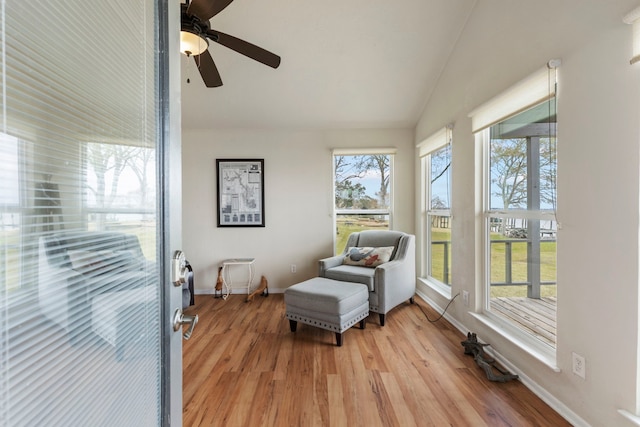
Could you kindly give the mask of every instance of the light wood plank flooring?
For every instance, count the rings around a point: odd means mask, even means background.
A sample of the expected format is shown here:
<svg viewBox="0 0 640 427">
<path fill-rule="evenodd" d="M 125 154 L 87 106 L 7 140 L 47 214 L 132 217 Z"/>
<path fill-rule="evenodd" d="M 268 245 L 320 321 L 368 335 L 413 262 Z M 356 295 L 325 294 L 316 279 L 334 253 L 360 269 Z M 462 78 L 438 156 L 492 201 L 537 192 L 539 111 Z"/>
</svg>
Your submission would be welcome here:
<svg viewBox="0 0 640 427">
<path fill-rule="evenodd" d="M 460 342 L 466 338 L 444 319 L 432 324 L 426 320 L 425 313 L 433 320 L 439 315 L 418 297 L 415 304 L 404 303 L 387 314 L 386 327 L 380 327 L 377 314 L 371 314 L 363 331 L 356 326 L 345 332 L 343 347 L 336 347 L 334 333 L 298 323 L 297 333 L 290 332 L 282 294 L 272 294 L 267 297 L 258 296 L 248 304 L 243 295 L 231 295 L 227 301 L 207 295 L 196 296 L 196 305 L 186 310 L 188 314 L 198 313 L 200 320 L 190 341 L 184 341 L 183 354 L 184 379 L 183 398 L 184 403 L 183 420 L 185 427 L 204 426 L 403 426 L 570 426 L 567 422 L 519 382 L 496 383 L 489 381 L 470 355 L 464 355 Z"/>
</svg>

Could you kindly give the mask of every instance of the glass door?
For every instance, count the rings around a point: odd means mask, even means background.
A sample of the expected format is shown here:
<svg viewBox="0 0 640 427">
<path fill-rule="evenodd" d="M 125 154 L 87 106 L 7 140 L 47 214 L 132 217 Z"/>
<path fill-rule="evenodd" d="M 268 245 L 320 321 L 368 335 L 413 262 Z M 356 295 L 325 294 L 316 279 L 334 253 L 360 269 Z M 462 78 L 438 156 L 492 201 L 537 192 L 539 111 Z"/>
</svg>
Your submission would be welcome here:
<svg viewBox="0 0 640 427">
<path fill-rule="evenodd" d="M 169 260 L 181 234 L 178 226 L 171 222 L 163 197 L 180 186 L 179 180 L 169 181 L 168 153 L 179 140 L 171 141 L 175 119 L 162 95 L 170 89 L 167 45 L 174 43 L 169 35 L 168 2 L 156 0 L 64 1 L 32 2 L 5 0 L 1 3 L 0 189 L 0 426 L 130 426 L 181 425 L 180 369 L 181 335 L 173 331 L 171 317 L 180 304 L 180 289 L 171 284 Z M 172 24 L 177 39 L 178 14 Z"/>
</svg>

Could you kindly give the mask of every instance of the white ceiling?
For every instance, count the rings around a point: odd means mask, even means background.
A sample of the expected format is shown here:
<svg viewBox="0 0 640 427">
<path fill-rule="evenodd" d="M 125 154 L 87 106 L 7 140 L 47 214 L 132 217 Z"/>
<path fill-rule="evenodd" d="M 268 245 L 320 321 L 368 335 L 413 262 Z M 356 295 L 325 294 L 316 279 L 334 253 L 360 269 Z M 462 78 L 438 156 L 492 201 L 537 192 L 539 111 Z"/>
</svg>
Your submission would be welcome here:
<svg viewBox="0 0 640 427">
<path fill-rule="evenodd" d="M 206 89 L 192 59 L 182 56 L 182 122 L 184 128 L 295 128 L 318 129 L 361 128 L 398 128 L 413 127 L 451 52 L 476 0 L 334 0 L 312 1 L 288 0 L 236 0 L 210 21 L 211 27 L 253 43 L 281 56 L 282 61 L 278 70 L 267 67 L 211 41 L 209 49 L 223 79 L 223 87 Z"/>
</svg>

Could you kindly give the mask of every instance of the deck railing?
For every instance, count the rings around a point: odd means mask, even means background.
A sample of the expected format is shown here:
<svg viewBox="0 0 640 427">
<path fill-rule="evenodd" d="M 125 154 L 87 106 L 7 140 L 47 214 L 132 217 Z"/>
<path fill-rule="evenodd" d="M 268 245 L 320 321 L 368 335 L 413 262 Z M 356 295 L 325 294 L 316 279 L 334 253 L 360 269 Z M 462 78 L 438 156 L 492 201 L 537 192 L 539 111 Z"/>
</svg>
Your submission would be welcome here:
<svg viewBox="0 0 640 427">
<path fill-rule="evenodd" d="M 501 282 L 491 282 L 490 286 L 531 286 L 539 291 L 540 286 L 545 285 L 556 285 L 557 281 L 537 281 L 537 283 L 532 283 L 529 281 L 513 281 L 513 247 L 514 243 L 522 244 L 529 241 L 521 239 L 500 239 L 490 241 L 491 245 L 504 245 L 505 267 L 505 280 Z M 449 257 L 449 251 L 450 241 L 431 241 L 432 247 L 442 245 L 443 247 L 443 266 L 442 277 L 443 283 L 450 284 Z M 543 242 L 556 242 L 555 239 L 546 238 Z M 535 293 L 539 295 L 540 292 Z"/>
<path fill-rule="evenodd" d="M 521 281 L 517 282 L 513 281 L 513 261 L 512 263 L 513 247 L 513 243 L 527 243 L 527 240 L 519 239 L 502 239 L 498 240 L 490 240 L 491 245 L 504 244 L 505 246 L 505 282 L 491 282 L 491 286 L 504 286 L 525 285 L 529 285 L 532 283 L 528 281 Z M 541 281 L 536 285 L 552 285 L 556 284 L 556 281 Z M 545 239 L 544 242 L 556 242 L 556 239 Z"/>
</svg>

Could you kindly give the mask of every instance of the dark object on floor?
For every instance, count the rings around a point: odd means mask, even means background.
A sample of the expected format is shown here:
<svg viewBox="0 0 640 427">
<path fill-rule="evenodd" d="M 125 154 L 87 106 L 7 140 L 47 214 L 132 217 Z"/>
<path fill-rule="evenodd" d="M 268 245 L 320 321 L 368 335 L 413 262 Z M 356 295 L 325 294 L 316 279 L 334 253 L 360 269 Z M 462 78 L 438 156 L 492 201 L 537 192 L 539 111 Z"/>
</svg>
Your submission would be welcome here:
<svg viewBox="0 0 640 427">
<path fill-rule="evenodd" d="M 222 274 L 222 267 L 218 267 L 218 274 L 216 283 L 215 287 L 214 298 L 221 298 L 222 296 L 223 279 Z"/>
<path fill-rule="evenodd" d="M 187 273 L 185 276 L 185 283 L 182 284 L 183 309 L 195 304 L 194 295 L 194 275 L 192 267 L 188 261 L 186 261 L 185 268 L 187 269 Z"/>
<path fill-rule="evenodd" d="M 256 294 L 262 294 L 262 296 L 266 297 L 269 295 L 267 279 L 263 276 L 262 275 L 260 284 L 258 288 L 253 292 L 249 295 L 247 297 L 246 302 L 248 302 L 252 301 Z"/>
<path fill-rule="evenodd" d="M 487 355 L 484 351 L 484 347 L 490 344 L 483 344 L 478 342 L 476 334 L 469 332 L 467 335 L 467 340 L 460 342 L 464 348 L 464 354 L 473 355 L 476 362 L 485 372 L 489 381 L 506 382 L 518 378 L 518 375 L 512 374 L 495 365 L 495 360 Z M 495 374 L 494 370 L 500 371 L 500 375 Z"/>
</svg>

